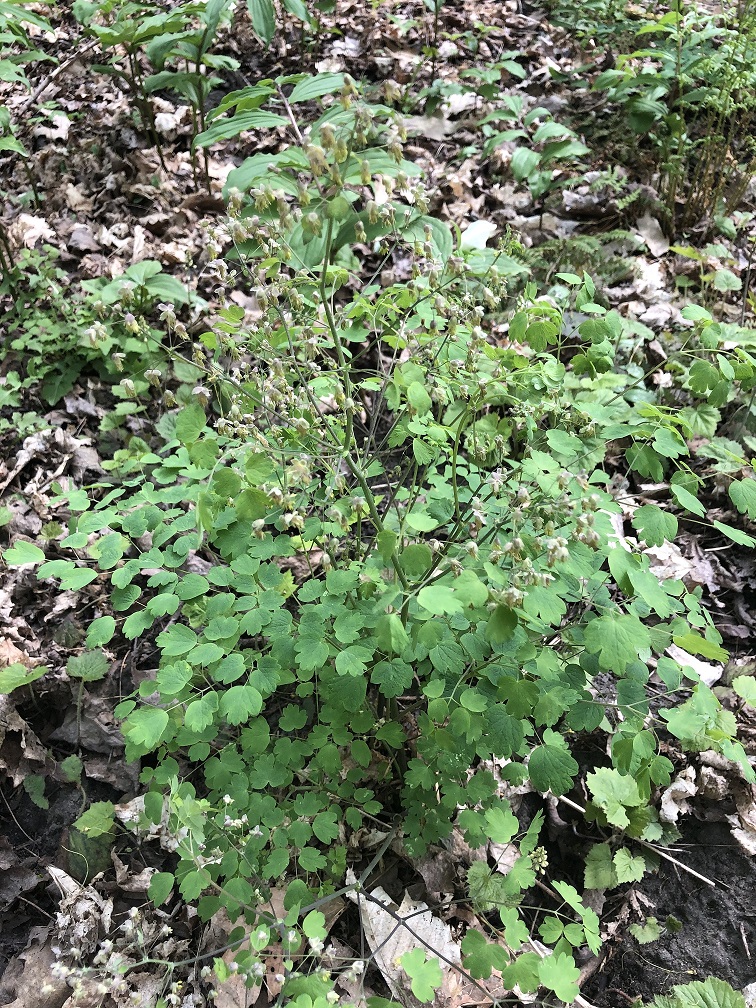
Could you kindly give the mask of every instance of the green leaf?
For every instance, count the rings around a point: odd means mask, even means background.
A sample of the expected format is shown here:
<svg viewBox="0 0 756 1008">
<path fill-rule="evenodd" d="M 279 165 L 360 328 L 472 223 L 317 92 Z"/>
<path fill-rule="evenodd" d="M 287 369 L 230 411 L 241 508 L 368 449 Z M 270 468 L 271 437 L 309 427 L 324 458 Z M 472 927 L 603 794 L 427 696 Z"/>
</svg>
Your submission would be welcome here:
<svg viewBox="0 0 756 1008">
<path fill-rule="evenodd" d="M 510 163 L 510 168 L 516 181 L 521 182 L 528 178 L 537 167 L 540 161 L 540 154 L 534 150 L 524 147 L 517 147 L 512 156 Z"/>
<path fill-rule="evenodd" d="M 554 745 L 542 745 L 534 749 L 531 753 L 528 765 L 531 781 L 536 790 L 543 793 L 550 791 L 556 796 L 564 794 L 572 788 L 574 779 L 578 772 L 579 766 L 566 748 Z M 547 729 L 544 733 L 544 737 L 555 734 Z"/>
<path fill-rule="evenodd" d="M 0 138 L 0 151 L 8 151 L 18 153 L 25 157 L 29 157 L 29 153 L 22 143 L 14 136 L 7 136 Z M 14 78 L 8 78 L 0 75 L 0 80 L 8 80 L 10 79 L 23 80 L 23 77 L 19 76 Z M 8 63 L 8 61 L 3 60 L 0 65 Z"/>
<path fill-rule="evenodd" d="M 368 649 L 362 646 L 352 645 L 341 651 L 337 656 L 335 662 L 336 668 L 339 674 L 345 676 L 361 676 L 366 672 L 367 664 L 372 656 L 372 652 Z"/>
<path fill-rule="evenodd" d="M 507 844 L 520 830 L 518 818 L 513 814 L 509 805 L 502 802 L 499 806 L 486 810 L 485 815 L 486 826 L 485 831 L 486 835 L 493 843 Z"/>
<path fill-rule="evenodd" d="M 255 717 L 261 712 L 263 705 L 263 698 L 260 692 L 254 687 L 250 685 L 236 685 L 223 692 L 218 709 L 220 714 L 224 716 L 230 724 L 237 725 L 247 721 L 251 718 Z"/>
<path fill-rule="evenodd" d="M 326 94 L 334 94 L 342 88 L 344 83 L 344 73 L 321 73 L 316 75 L 309 75 L 303 80 L 296 84 L 288 99 L 290 103 L 308 101 Z"/>
<path fill-rule="evenodd" d="M 691 654 L 699 655 L 705 658 L 718 661 L 725 662 L 729 659 L 729 653 L 720 645 L 706 639 L 696 632 L 691 632 L 686 634 L 673 636 L 673 642 L 679 647 Z"/>
<path fill-rule="evenodd" d="M 587 775 L 586 780 L 594 802 L 604 813 L 609 823 L 624 829 L 630 825 L 626 809 L 639 807 L 644 804 L 636 781 L 633 777 L 621 774 L 616 769 L 603 767 Z"/>
<path fill-rule="evenodd" d="M 581 975 L 572 958 L 572 957 L 563 952 L 545 956 L 541 961 L 538 971 L 539 979 L 543 985 L 554 992 L 559 999 L 567 1004 L 572 1003 L 579 994 L 578 980 Z"/>
<path fill-rule="evenodd" d="M 648 630 L 637 617 L 627 614 L 623 615 L 611 613 L 592 619 L 585 628 L 585 644 L 588 651 L 599 655 L 599 662 L 602 668 L 621 674 L 629 663 L 636 660 L 640 649 L 650 648 L 650 636 Z"/>
<path fill-rule="evenodd" d="M 384 563 L 388 565 L 390 563 L 398 542 L 398 537 L 395 532 L 387 529 L 383 529 L 378 534 L 376 538 L 377 549 Z"/>
<path fill-rule="evenodd" d="M 184 724 L 190 731 L 201 732 L 213 723 L 215 714 L 219 707 L 218 695 L 214 693 L 208 693 L 188 704 L 184 716 Z"/>
<path fill-rule="evenodd" d="M 44 796 L 45 786 L 45 778 L 37 774 L 27 774 L 23 781 L 23 786 L 33 803 L 38 807 L 45 810 L 49 808 L 49 800 Z"/>
<path fill-rule="evenodd" d="M 518 624 L 518 617 L 516 611 L 504 605 L 498 605 L 489 618 L 486 627 L 486 637 L 493 644 L 498 644 L 511 639 Z"/>
<path fill-rule="evenodd" d="M 160 906 L 167 901 L 175 884 L 175 878 L 172 873 L 164 872 L 155 872 L 150 879 L 148 889 L 148 896 L 153 902 L 155 906 Z"/>
<path fill-rule="evenodd" d="M 284 9 L 300 20 L 308 24 L 312 24 L 312 19 L 306 6 L 301 0 L 283 0 Z"/>
<path fill-rule="evenodd" d="M 111 832 L 114 828 L 115 816 L 115 807 L 113 802 L 94 802 L 74 823 L 75 828 L 88 837 L 97 837 Z"/>
<path fill-rule="evenodd" d="M 443 976 L 438 959 L 434 957 L 426 960 L 426 954 L 423 948 L 416 948 L 399 957 L 399 963 L 410 978 L 412 992 L 419 1001 L 426 1003 L 434 1000 L 434 992 L 442 984 Z"/>
<path fill-rule="evenodd" d="M 216 120 L 204 131 L 198 134 L 194 141 L 194 146 L 203 148 L 238 135 L 243 132 L 261 129 L 271 129 L 286 124 L 288 120 L 272 112 L 257 109 L 237 113 L 230 117 Z M 258 0 L 258 2 L 266 3 L 270 0 Z"/>
<path fill-rule="evenodd" d="M 98 681 L 105 677 L 109 668 L 109 663 L 101 649 L 86 651 L 69 659 L 65 669 L 68 675 L 86 682 Z"/>
<path fill-rule="evenodd" d="M 484 715 L 484 719 L 486 740 L 492 754 L 500 758 L 509 758 L 519 751 L 524 739 L 523 722 L 509 713 L 505 704 L 499 703 L 490 706 Z"/>
<path fill-rule="evenodd" d="M 391 661 L 378 662 L 372 669 L 370 675 L 371 682 L 377 685 L 382 695 L 390 698 L 401 696 L 412 684 L 414 677 L 412 666 L 396 658 Z"/>
<path fill-rule="evenodd" d="M 71 754 L 59 763 L 59 769 L 67 782 L 74 783 L 79 781 L 83 772 L 83 762 L 79 756 Z"/>
<path fill-rule="evenodd" d="M 178 623 L 157 636 L 157 642 L 166 656 L 176 657 L 188 653 L 197 643 L 197 635 L 192 629 Z"/>
<path fill-rule="evenodd" d="M 673 542 L 677 533 L 678 525 L 677 518 L 655 505 L 644 505 L 636 510 L 632 519 L 633 527 L 638 530 L 642 537 L 649 546 L 661 546 L 666 541 Z"/>
<path fill-rule="evenodd" d="M 751 519 L 756 519 L 756 479 L 749 478 L 739 481 L 734 481 L 730 484 L 728 492 L 731 499 L 740 513 L 747 513 Z"/>
<path fill-rule="evenodd" d="M 679 505 L 686 510 L 692 513 L 702 517 L 706 515 L 706 508 L 695 496 L 681 485 L 672 483 L 670 487 L 671 493 Z"/>
<path fill-rule="evenodd" d="M 409 637 L 400 617 L 396 614 L 387 614 L 378 620 L 375 631 L 375 637 L 381 650 L 388 654 L 400 655 L 409 645 Z"/>
<path fill-rule="evenodd" d="M 646 871 L 646 861 L 641 855 L 635 856 L 626 848 L 622 848 L 614 855 L 614 865 L 616 870 L 617 880 L 620 883 L 631 882 L 640 882 L 643 878 Z"/>
<path fill-rule="evenodd" d="M 325 926 L 326 920 L 322 912 L 314 910 L 308 913 L 304 918 L 302 922 L 302 929 L 306 937 L 310 939 L 325 939 L 328 933 Z"/>
<path fill-rule="evenodd" d="M 166 711 L 155 707 L 142 707 L 129 715 L 123 723 L 122 730 L 125 737 L 134 745 L 148 752 L 156 747 L 169 722 L 169 716 Z"/>
<path fill-rule="evenodd" d="M 180 410 L 176 416 L 175 431 L 176 438 L 184 445 L 190 445 L 194 443 L 206 426 L 206 420 L 205 413 L 201 405 L 196 400 Z"/>
<path fill-rule="evenodd" d="M 454 596 L 465 606 L 476 608 L 484 606 L 488 599 L 488 588 L 472 570 L 466 570 L 461 572 L 454 582 Z"/>
<path fill-rule="evenodd" d="M 181 601 L 186 601 L 199 597 L 208 593 L 210 586 L 207 578 L 199 574 L 189 573 L 182 578 L 176 585 L 174 589 L 175 593 Z"/>
<path fill-rule="evenodd" d="M 298 863 L 303 870 L 310 872 L 318 872 L 327 866 L 327 860 L 321 852 L 312 847 L 306 846 L 301 851 L 297 859 Z M 276 872 L 276 876 L 282 874 L 282 872 Z"/>
<path fill-rule="evenodd" d="M 733 679 L 732 686 L 736 694 L 752 706 L 756 706 L 756 680 L 753 676 L 742 675 Z"/>
<path fill-rule="evenodd" d="M 322 843 L 327 844 L 331 843 L 338 838 L 340 830 L 337 818 L 337 812 L 328 810 L 317 814 L 313 819 L 312 828 L 314 834 Z"/>
<path fill-rule="evenodd" d="M 584 884 L 586 889 L 603 889 L 615 887 L 618 883 L 617 875 L 613 860 L 611 848 L 607 843 L 593 845 L 586 856 L 584 868 Z"/>
<path fill-rule="evenodd" d="M 628 929 L 640 944 L 648 944 L 657 940 L 661 937 L 662 930 L 656 917 L 648 917 L 643 925 L 635 924 L 631 924 Z"/>
<path fill-rule="evenodd" d="M 692 435 L 709 438 L 714 438 L 722 417 L 720 411 L 707 403 L 698 403 L 694 406 L 681 409 L 678 418 L 686 423 Z"/>
<path fill-rule="evenodd" d="M 130 615 L 125 621 L 122 628 L 123 635 L 128 639 L 132 640 L 142 635 L 145 631 L 151 627 L 156 617 L 144 610 L 138 610 Z"/>
<path fill-rule="evenodd" d="M 400 558 L 403 570 L 408 577 L 413 578 L 418 578 L 423 576 L 431 567 L 433 560 L 433 555 L 430 547 L 423 543 L 417 543 L 407 546 L 402 552 Z"/>
<path fill-rule="evenodd" d="M 45 666 L 40 666 L 34 669 L 27 669 L 22 663 L 15 663 L 11 665 L 0 669 L 0 695 L 5 695 L 22 686 L 28 685 L 33 682 L 42 677 L 49 669 Z"/>
<path fill-rule="evenodd" d="M 420 589 L 418 596 L 418 603 L 426 610 L 436 615 L 450 614 L 462 611 L 463 605 L 454 595 L 454 590 L 450 587 L 442 585 L 428 585 Z"/>
<path fill-rule="evenodd" d="M 265 45 L 269 45 L 276 32 L 276 15 L 273 0 L 247 0 L 247 5 L 251 18 L 254 31 Z"/>
<path fill-rule="evenodd" d="M 28 564 L 36 564 L 45 560 L 45 554 L 39 547 L 25 540 L 17 540 L 12 547 L 4 551 L 3 556 L 4 562 L 10 566 L 20 566 Z"/>
<path fill-rule="evenodd" d="M 745 1008 L 745 999 L 742 993 L 733 989 L 727 982 L 715 977 L 710 977 L 703 981 L 694 981 L 685 985 L 677 985 L 672 988 L 678 1004 L 679 1008 Z"/>
<path fill-rule="evenodd" d="M 723 292 L 734 291 L 739 291 L 742 285 L 741 280 L 731 271 L 727 269 L 720 269 L 715 272 L 713 280 L 713 286 L 718 290 Z"/>
<path fill-rule="evenodd" d="M 407 389 L 407 400 L 417 415 L 423 417 L 432 409 L 432 400 L 424 385 L 417 381 L 411 383 Z"/>
<path fill-rule="evenodd" d="M 85 644 L 90 648 L 101 647 L 110 642 L 115 633 L 116 625 L 115 619 L 112 616 L 108 615 L 96 619 L 89 624 Z"/>
<path fill-rule="evenodd" d="M 424 512 L 417 510 L 407 515 L 405 520 L 407 525 L 415 531 L 426 532 L 432 531 L 438 527 L 439 522 Z"/>
<path fill-rule="evenodd" d="M 474 979 L 488 979 L 494 969 L 502 970 L 508 963 L 510 958 L 504 948 L 497 944 L 488 942 L 483 934 L 471 927 L 466 933 L 461 943 L 461 950 L 463 954 L 463 967 Z"/>
<path fill-rule="evenodd" d="M 711 525 L 732 541 L 740 545 L 750 548 L 756 547 L 756 539 L 741 530 L 730 525 L 719 521 L 713 521 Z"/>
</svg>

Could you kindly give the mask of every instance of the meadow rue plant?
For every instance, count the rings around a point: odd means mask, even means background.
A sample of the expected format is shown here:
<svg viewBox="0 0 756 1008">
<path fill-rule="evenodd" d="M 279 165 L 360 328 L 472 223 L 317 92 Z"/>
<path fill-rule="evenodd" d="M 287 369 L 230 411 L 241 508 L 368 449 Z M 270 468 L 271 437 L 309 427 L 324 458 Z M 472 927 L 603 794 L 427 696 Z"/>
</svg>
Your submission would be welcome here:
<svg viewBox="0 0 756 1008">
<path fill-rule="evenodd" d="M 213 324 L 192 343 L 191 362 L 203 375 L 200 385 L 166 390 L 161 446 L 135 438 L 111 465 L 111 481 L 61 494 L 71 525 L 54 560 L 28 542 L 5 552 L 9 563 L 41 563 L 38 576 L 80 589 L 105 573 L 115 616 L 93 621 L 85 645 L 96 654 L 120 631 L 128 640 L 155 633 L 160 665 L 119 707 L 129 760 L 144 758 L 144 827 L 169 819 L 177 868 L 153 875 L 149 896 L 160 906 L 176 887 L 206 921 L 220 909 L 258 930 L 234 932 L 236 969 L 252 987 L 263 979 L 262 953 L 274 934 L 284 947 L 283 995 L 293 1004 L 332 1003 L 334 977 L 318 965 L 327 934 L 320 906 L 349 889 L 370 898 L 365 873 L 357 880 L 360 841 L 370 833 L 416 857 L 459 831 L 468 845 L 515 844 L 512 867 L 504 873 L 477 859 L 467 872 L 468 895 L 497 941 L 471 930 L 462 941 L 463 967 L 474 980 L 500 970 L 505 988 L 532 992 L 543 986 L 566 1002 L 578 995 L 574 948 L 599 949 L 598 918 L 569 883 L 551 883 L 563 903 L 543 917 L 539 933 L 552 955 L 533 951 L 522 897 L 546 866 L 539 812 L 523 831 L 506 796 L 513 785 L 560 798 L 572 789 L 580 768 L 572 749 L 583 732 L 603 732 L 608 756 L 587 773 L 587 820 L 647 844 L 676 837 L 675 826 L 660 822 L 651 799 L 675 769 L 658 748 L 662 731 L 688 749 L 717 749 L 753 773 L 735 736 L 735 720 L 695 672 L 664 654 L 671 644 L 711 659 L 726 654 L 697 589 L 656 578 L 640 545 L 617 546 L 606 446 L 623 442 L 635 471 L 669 471 L 687 451 L 679 417 L 632 394 L 636 381 L 621 368 L 622 318 L 598 305 L 591 277 L 561 273 L 563 302 L 515 285 L 522 270 L 505 248 L 460 251 L 448 226 L 431 217 L 418 169 L 404 156 L 402 123 L 389 109 L 368 105 L 344 74 L 269 80 L 225 98 L 200 145 L 245 129 L 251 110 L 291 126 L 291 145 L 275 155 L 255 154 L 229 175 L 229 220 L 210 235 L 208 266 L 223 294 L 243 290 L 258 306 L 249 316 L 228 297 Z M 706 312 L 695 317 L 685 358 L 702 397 L 719 381 L 750 381 L 716 356 L 720 338 Z M 606 841 L 592 853 L 591 870 L 615 884 L 646 870 L 638 850 Z M 417 949 L 401 959 L 418 999 L 431 1002 L 442 977 L 432 949 Z M 632 518 L 638 542 L 656 546 L 676 536 L 676 518 L 646 504 Z M 128 395 L 165 387 L 161 368 L 150 366 Z M 273 884 L 287 886 L 283 920 L 265 908 Z M 683 477 L 677 484 L 682 506 L 698 507 L 695 482 Z M 293 110 L 316 100 L 322 113 L 309 124 Z M 160 305 L 169 332 L 178 325 L 170 304 Z M 223 981 L 231 968 L 217 958 L 214 975 Z"/>
</svg>

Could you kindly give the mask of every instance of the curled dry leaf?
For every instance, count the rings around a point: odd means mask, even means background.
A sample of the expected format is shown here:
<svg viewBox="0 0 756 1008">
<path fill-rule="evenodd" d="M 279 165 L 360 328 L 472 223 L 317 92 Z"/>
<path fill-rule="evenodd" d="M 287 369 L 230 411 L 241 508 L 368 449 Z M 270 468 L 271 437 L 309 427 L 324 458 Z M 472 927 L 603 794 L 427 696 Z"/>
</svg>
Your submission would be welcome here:
<svg viewBox="0 0 756 1008">
<path fill-rule="evenodd" d="M 28 667 L 32 664 L 27 654 L 15 645 L 10 639 L 4 637 L 0 639 L 0 667 L 6 667 L 15 664 L 22 664 Z"/>
<path fill-rule="evenodd" d="M 48 866 L 47 870 L 53 879 L 61 894 L 60 908 L 56 918 L 58 943 L 65 947 L 73 946 L 81 949 L 84 954 L 93 953 L 101 940 L 110 932 L 113 910 L 113 900 L 103 898 L 92 885 L 81 884 L 65 872 L 54 866 Z"/>
<path fill-rule="evenodd" d="M 670 249 L 670 242 L 665 236 L 658 221 L 653 217 L 648 214 L 644 214 L 636 223 L 636 232 L 644 241 L 652 256 L 657 258 L 665 254 Z"/>
<path fill-rule="evenodd" d="M 72 707 L 67 710 L 63 723 L 49 736 L 52 741 L 63 742 L 73 745 L 81 744 L 87 751 L 106 754 L 122 750 L 125 744 L 119 728 L 113 716 L 112 705 L 108 701 L 85 692 L 82 699 L 81 710 Z"/>
<path fill-rule="evenodd" d="M 46 762 L 46 752 L 36 735 L 17 712 L 9 696 L 3 694 L 0 698 L 0 770 L 5 771 L 15 787 L 21 784 L 27 775 L 39 772 Z"/>
<path fill-rule="evenodd" d="M 694 767 L 688 767 L 673 780 L 671 784 L 664 791 L 661 796 L 660 817 L 665 822 L 676 822 L 680 816 L 691 812 L 687 799 L 695 795 L 697 791 Z"/>
<path fill-rule="evenodd" d="M 28 214 L 22 212 L 8 229 L 9 239 L 14 247 L 20 247 L 33 248 L 38 241 L 55 243 L 57 239 L 55 233 L 44 218 Z"/>
</svg>

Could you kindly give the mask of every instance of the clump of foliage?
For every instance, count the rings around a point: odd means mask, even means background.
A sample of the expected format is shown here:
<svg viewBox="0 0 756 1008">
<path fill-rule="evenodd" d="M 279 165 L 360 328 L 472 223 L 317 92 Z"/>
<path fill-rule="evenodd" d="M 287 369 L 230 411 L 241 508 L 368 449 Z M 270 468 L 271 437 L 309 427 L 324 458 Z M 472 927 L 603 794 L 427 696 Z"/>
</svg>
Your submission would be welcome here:
<svg viewBox="0 0 756 1008">
<path fill-rule="evenodd" d="M 637 32 L 637 39 L 651 37 L 652 45 L 616 57 L 616 65 L 600 74 L 594 86 L 607 91 L 609 98 L 623 107 L 630 127 L 653 145 L 660 174 L 658 188 L 666 216 L 664 221 L 670 234 L 682 232 L 704 220 L 709 226 L 716 214 L 728 214 L 738 205 L 756 168 L 752 126 L 756 112 L 754 97 L 754 56 L 756 52 L 756 4 L 731 5 L 714 14 L 680 0 L 661 16 L 647 20 Z"/>
<path fill-rule="evenodd" d="M 173 91 L 190 104 L 193 136 L 204 129 L 207 100 L 213 88 L 222 83 L 218 73 L 237 69 L 240 63 L 232 57 L 211 51 L 220 30 L 230 22 L 233 6 L 231 0 L 210 0 L 206 3 L 192 1 L 175 6 L 167 15 L 156 3 L 127 0 L 109 0 L 105 3 L 78 0 L 73 6 L 74 14 L 87 32 L 96 38 L 108 60 L 96 68 L 122 82 L 133 97 L 143 128 L 149 131 L 164 168 L 160 138 L 150 97 L 159 90 Z M 196 161 L 193 156 L 192 165 L 196 182 L 198 177 Z M 208 168 L 205 162 L 205 182 L 209 185 Z"/>
<path fill-rule="evenodd" d="M 686 984 L 673 986 L 669 993 L 657 996 L 651 1004 L 650 1008 L 705 1008 L 745 1008 L 746 1002 L 742 993 L 733 989 L 730 984 L 715 977 L 711 977 L 703 981 L 696 981 Z"/>
<path fill-rule="evenodd" d="M 139 411 L 139 403 L 127 401 L 149 388 L 149 377 L 145 380 L 145 371 L 182 376 L 188 381 L 199 373 L 183 375 L 181 361 L 170 361 L 163 332 L 147 320 L 161 298 L 173 305 L 185 305 L 190 299 L 187 289 L 175 278 L 164 273 L 159 263 L 148 259 L 130 266 L 120 278 L 84 281 L 79 289 L 71 285 L 66 272 L 55 265 L 59 253 L 50 246 L 41 251 L 21 250 L 13 266 L 0 278 L 0 294 L 7 308 L 5 315 L 6 340 L 3 349 L 4 382 L 0 391 L 0 406 L 19 407 L 27 390 L 34 392 L 52 406 L 71 391 L 75 383 L 86 371 L 106 381 L 123 400 L 116 412 L 120 416 Z M 176 351 L 185 327 L 171 330 Z"/>
<path fill-rule="evenodd" d="M 261 983 L 263 948 L 278 934 L 286 953 L 284 997 L 303 1006 L 332 988 L 322 969 L 306 975 L 324 947 L 322 903 L 351 887 L 351 836 L 378 827 L 417 856 L 458 828 L 471 846 L 515 842 L 519 854 L 506 874 L 475 860 L 467 875 L 468 897 L 504 938 L 506 948 L 473 932 L 463 941 L 463 966 L 476 978 L 500 969 L 505 986 L 533 992 L 542 985 L 567 1002 L 578 993 L 574 948 L 599 949 L 598 919 L 567 882 L 552 883 L 564 902 L 539 928 L 553 955 L 529 951 L 523 897 L 544 867 L 540 814 L 523 832 L 500 782 L 565 796 L 579 774 L 571 743 L 581 732 L 602 731 L 611 758 L 588 773 L 588 819 L 647 843 L 674 838 L 674 827 L 659 821 L 652 799 L 675 769 L 658 747 L 663 732 L 688 750 L 717 749 L 753 773 L 735 736 L 735 720 L 696 673 L 664 655 L 670 643 L 711 659 L 726 655 L 698 590 L 654 577 L 641 550 L 615 548 L 610 515 L 617 510 L 604 466 L 609 444 L 624 446 L 631 470 L 660 479 L 687 453 L 685 420 L 637 392 L 637 375 L 623 368 L 624 320 L 597 304 L 590 276 L 560 272 L 561 302 L 529 285 L 517 298 L 507 291 L 508 249 L 459 251 L 447 226 L 432 218 L 417 170 L 403 155 L 401 125 L 388 108 L 364 103 L 349 77 L 326 74 L 265 81 L 225 98 L 199 144 L 249 129 L 250 115 L 293 126 L 291 147 L 249 158 L 229 177 L 229 221 L 209 239 L 210 268 L 222 291 L 245 288 L 260 308 L 254 323 L 230 300 L 191 349 L 204 383 L 178 389 L 152 367 L 129 389 L 136 402 L 154 384 L 166 389 L 159 444 L 133 437 L 110 465 L 112 479 L 89 489 L 63 489 L 58 504 L 70 512 L 68 533 L 50 555 L 22 540 L 4 554 L 7 563 L 39 563 L 39 577 L 80 589 L 105 574 L 114 612 L 92 622 L 85 643 L 93 662 L 119 629 L 128 640 L 156 632 L 160 667 L 118 706 L 129 759 L 150 758 L 142 771 L 145 826 L 167 817 L 175 837 L 177 868 L 153 876 L 149 895 L 161 905 L 176 887 L 206 921 L 221 908 L 258 929 L 234 957 L 249 986 Z M 690 309 L 691 330 L 678 360 L 693 395 L 706 397 L 754 380 L 754 359 L 723 341 L 707 311 Z M 647 504 L 632 519 L 640 541 L 657 545 L 676 536 L 676 518 Z M 385 286 L 358 278 L 399 247 L 409 259 L 410 277 Z M 418 997 L 432 1000 L 438 965 L 413 952 L 402 960 Z M 606 848 L 592 857 L 618 880 L 638 877 L 644 858 Z M 697 477 L 682 469 L 672 477 L 677 503 L 698 514 Z M 279 921 L 264 907 L 272 884 L 287 879 L 286 917 Z M 606 673 L 617 679 L 613 701 L 597 700 L 591 683 Z M 732 492 L 750 512 L 753 481 L 742 480 Z M 296 108 L 317 99 L 322 113 L 306 126 Z M 492 339 L 490 320 L 508 320 L 507 339 Z M 650 711 L 649 677 L 660 677 Z"/>
</svg>

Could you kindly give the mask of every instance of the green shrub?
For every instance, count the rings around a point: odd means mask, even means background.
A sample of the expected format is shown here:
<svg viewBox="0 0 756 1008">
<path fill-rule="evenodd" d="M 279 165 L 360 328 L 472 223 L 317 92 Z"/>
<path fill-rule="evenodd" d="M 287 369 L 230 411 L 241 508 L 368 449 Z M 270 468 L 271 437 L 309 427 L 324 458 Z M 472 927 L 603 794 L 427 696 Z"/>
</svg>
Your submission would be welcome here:
<svg viewBox="0 0 756 1008">
<path fill-rule="evenodd" d="M 60 495 L 71 519 L 58 556 L 23 541 L 4 553 L 7 563 L 41 563 L 38 576 L 77 590 L 105 573 L 122 634 L 130 640 L 156 632 L 160 668 L 118 707 L 130 760 L 146 756 L 144 826 L 169 815 L 178 867 L 155 875 L 149 893 L 160 904 L 177 888 L 206 921 L 221 908 L 259 928 L 234 958 L 250 986 L 260 982 L 263 951 L 275 930 L 286 953 L 284 997 L 302 1006 L 330 985 L 320 972 L 304 975 L 324 947 L 322 904 L 361 883 L 349 882 L 353 837 L 375 828 L 416 857 L 458 828 L 470 846 L 516 843 L 514 865 L 504 874 L 476 860 L 466 875 L 470 899 L 482 914 L 495 914 L 508 950 L 471 931 L 463 942 L 463 966 L 479 979 L 499 968 L 505 985 L 532 992 L 542 985 L 567 1002 L 578 994 L 574 947 L 599 948 L 598 918 L 569 883 L 552 882 L 564 903 L 543 919 L 539 934 L 555 954 L 544 958 L 526 948 L 529 933 L 519 905 L 545 864 L 539 814 L 523 832 L 497 780 L 560 796 L 570 791 L 580 769 L 571 747 L 581 732 L 602 732 L 610 755 L 587 774 L 589 820 L 647 843 L 676 837 L 674 826 L 660 822 L 651 799 L 675 769 L 658 747 L 663 732 L 689 750 L 716 748 L 754 775 L 735 736 L 735 718 L 693 671 L 664 655 L 670 643 L 711 659 L 726 655 L 700 595 L 679 581 L 658 582 L 642 550 L 615 548 L 607 448 L 622 445 L 632 470 L 659 479 L 687 454 L 685 419 L 637 392 L 638 377 L 622 367 L 623 320 L 597 304 L 591 278 L 561 272 L 565 303 L 539 296 L 532 283 L 517 300 L 508 294 L 506 277 L 523 271 L 505 249 L 458 251 L 448 227 L 426 215 L 427 197 L 402 148 L 401 126 L 386 109 L 362 104 L 350 79 L 329 74 L 261 83 L 227 98 L 199 143 L 244 130 L 252 115 L 292 119 L 292 145 L 280 153 L 249 158 L 229 179 L 230 220 L 208 245 L 217 282 L 254 294 L 260 314 L 251 322 L 230 302 L 192 348 L 205 381 L 158 422 L 163 445 L 134 438 L 112 465 L 112 481 Z M 693 396 L 754 379 L 753 361 L 743 349 L 722 351 L 717 326 L 703 309 L 690 309 L 693 328 L 679 357 Z M 639 540 L 654 545 L 675 537 L 678 521 L 662 508 L 645 504 L 632 519 Z M 402 959 L 417 996 L 430 1001 L 441 974 L 417 949 Z M 369 264 L 377 273 L 390 250 L 401 251 L 409 278 L 358 281 Z M 697 514 L 696 479 L 682 468 L 674 477 L 679 504 Z M 87 648 L 94 652 L 113 640 L 117 621 L 100 618 L 88 629 Z M 609 864 L 619 879 L 645 870 L 643 858 L 625 853 Z M 319 97 L 325 109 L 305 130 L 292 110 Z M 266 910 L 270 888 L 287 886 L 284 920 Z M 612 702 L 596 699 L 590 684 L 607 674 L 617 682 Z M 234 260 L 217 256 L 230 238 Z"/>
</svg>

